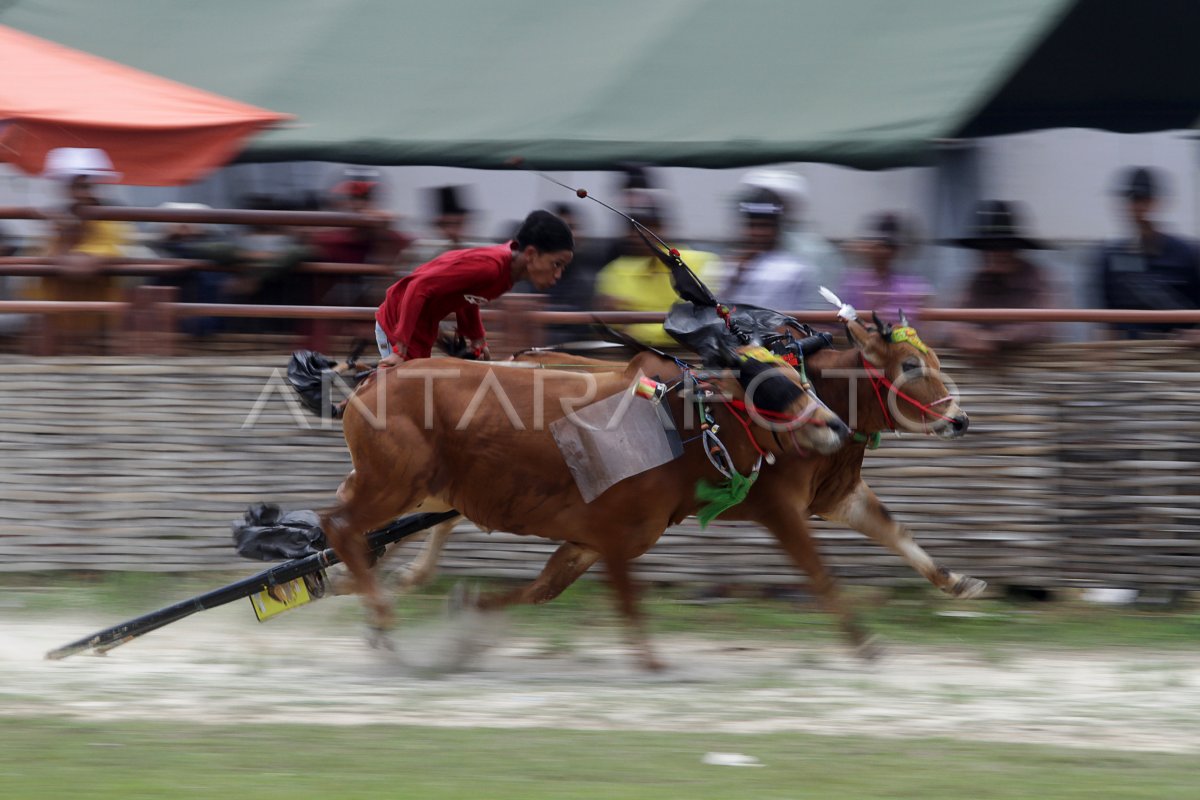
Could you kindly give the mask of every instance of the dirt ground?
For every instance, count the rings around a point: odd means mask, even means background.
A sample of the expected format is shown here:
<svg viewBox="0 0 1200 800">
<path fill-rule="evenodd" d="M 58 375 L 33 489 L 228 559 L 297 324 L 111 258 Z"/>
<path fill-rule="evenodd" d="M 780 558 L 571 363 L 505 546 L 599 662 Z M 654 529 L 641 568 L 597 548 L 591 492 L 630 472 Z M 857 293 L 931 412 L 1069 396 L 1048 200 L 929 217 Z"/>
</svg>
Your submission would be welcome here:
<svg viewBox="0 0 1200 800">
<path fill-rule="evenodd" d="M 335 622 L 336 604 L 354 601 L 335 597 L 259 626 L 247 605 L 237 603 L 187 618 L 99 657 L 81 654 L 59 662 L 45 661 L 44 652 L 120 620 L 82 616 L 35 616 L 4 608 L 0 625 L 0 715 L 53 715 L 88 720 L 169 720 L 213 723 L 297 721 L 328 725 L 388 724 L 735 732 L 789 731 L 887 737 L 942 737 L 1128 750 L 1200 753 L 1200 662 L 1195 653 L 1134 650 L 981 653 L 890 645 L 883 660 L 867 665 L 841 647 L 706 640 L 696 636 L 658 638 L 660 649 L 673 666 L 663 674 L 640 673 L 612 632 L 582 632 L 573 641 L 552 643 L 514 637 L 501 620 L 469 617 L 402 631 L 396 655 L 368 649 L 358 628 Z"/>
</svg>

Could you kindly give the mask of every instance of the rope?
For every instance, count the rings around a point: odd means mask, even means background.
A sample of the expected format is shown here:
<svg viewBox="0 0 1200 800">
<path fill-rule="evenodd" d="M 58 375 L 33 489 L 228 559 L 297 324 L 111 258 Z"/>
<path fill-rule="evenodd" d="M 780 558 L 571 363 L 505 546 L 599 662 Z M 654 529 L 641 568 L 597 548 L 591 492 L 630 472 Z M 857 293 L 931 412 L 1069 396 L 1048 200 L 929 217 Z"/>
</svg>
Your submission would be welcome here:
<svg viewBox="0 0 1200 800">
<path fill-rule="evenodd" d="M 885 422 L 889 430 L 894 430 L 895 426 L 879 388 L 880 384 L 886 386 L 890 392 L 894 392 L 898 396 L 920 411 L 924 423 L 927 414 L 952 423 L 954 419 L 934 410 L 932 406 L 952 400 L 952 397 L 948 395 L 928 405 L 920 402 L 902 391 L 881 372 L 870 363 L 862 353 L 859 354 L 865 369 L 872 381 L 872 385 L 885 417 Z"/>
</svg>

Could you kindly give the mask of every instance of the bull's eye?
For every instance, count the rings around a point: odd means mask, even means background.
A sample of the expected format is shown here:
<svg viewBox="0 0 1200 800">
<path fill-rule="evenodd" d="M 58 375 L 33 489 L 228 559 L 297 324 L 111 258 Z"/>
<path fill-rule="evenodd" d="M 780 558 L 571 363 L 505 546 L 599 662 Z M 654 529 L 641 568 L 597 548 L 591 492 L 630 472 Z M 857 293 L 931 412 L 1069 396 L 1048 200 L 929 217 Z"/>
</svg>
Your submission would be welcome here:
<svg viewBox="0 0 1200 800">
<path fill-rule="evenodd" d="M 910 373 L 918 371 L 921 369 L 922 365 L 920 359 L 915 358 L 904 359 L 901 366 L 904 373 Z"/>
</svg>

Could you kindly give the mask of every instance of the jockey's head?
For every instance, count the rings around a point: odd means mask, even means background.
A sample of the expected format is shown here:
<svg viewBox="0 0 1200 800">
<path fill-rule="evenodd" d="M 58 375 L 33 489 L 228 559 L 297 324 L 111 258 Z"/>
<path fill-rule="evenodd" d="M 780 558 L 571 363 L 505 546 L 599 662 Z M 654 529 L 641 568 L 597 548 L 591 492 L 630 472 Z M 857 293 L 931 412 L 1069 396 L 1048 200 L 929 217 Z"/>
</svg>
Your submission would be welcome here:
<svg viewBox="0 0 1200 800">
<path fill-rule="evenodd" d="M 513 280 L 527 279 L 539 290 L 548 289 L 560 279 L 574 252 L 574 240 L 571 230 L 562 219 L 545 210 L 537 210 L 530 213 L 523 222 L 513 242 Z"/>
</svg>

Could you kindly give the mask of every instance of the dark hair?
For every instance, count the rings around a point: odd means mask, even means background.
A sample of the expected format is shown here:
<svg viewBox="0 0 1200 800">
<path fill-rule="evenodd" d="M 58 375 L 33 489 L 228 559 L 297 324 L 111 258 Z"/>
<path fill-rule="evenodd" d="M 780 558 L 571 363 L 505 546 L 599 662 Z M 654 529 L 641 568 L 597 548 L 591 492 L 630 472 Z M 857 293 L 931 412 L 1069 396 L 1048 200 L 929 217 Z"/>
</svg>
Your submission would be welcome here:
<svg viewBox="0 0 1200 800">
<path fill-rule="evenodd" d="M 521 250 L 531 245 L 541 252 L 574 251 L 573 236 L 569 227 L 562 219 L 545 210 L 535 210 L 528 215 L 517 232 L 515 239 L 517 249 Z"/>
</svg>

